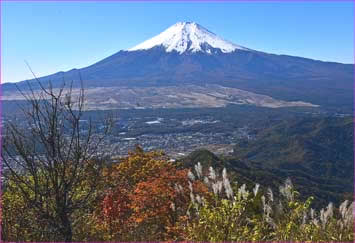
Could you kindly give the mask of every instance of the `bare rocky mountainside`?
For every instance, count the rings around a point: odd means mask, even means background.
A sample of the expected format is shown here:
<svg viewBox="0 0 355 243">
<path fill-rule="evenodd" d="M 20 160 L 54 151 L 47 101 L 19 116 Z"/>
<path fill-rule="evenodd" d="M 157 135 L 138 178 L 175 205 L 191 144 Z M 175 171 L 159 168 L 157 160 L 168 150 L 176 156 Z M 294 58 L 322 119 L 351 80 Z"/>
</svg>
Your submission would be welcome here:
<svg viewBox="0 0 355 243">
<path fill-rule="evenodd" d="M 351 112 L 353 104 L 353 65 L 319 61 L 298 57 L 283 55 L 275 55 L 254 50 L 234 44 L 219 37 L 198 24 L 191 22 L 179 22 L 158 35 L 128 50 L 122 50 L 88 67 L 62 72 L 39 78 L 41 82 L 45 85 L 50 81 L 54 87 L 60 87 L 63 81 L 69 82 L 74 80 L 74 87 L 80 87 L 80 78 L 87 90 L 89 109 L 189 107 L 220 107 L 229 104 L 247 104 L 271 108 L 297 106 L 305 106 L 329 108 L 344 112 Z M 16 86 L 10 83 L 2 84 L 4 100 L 19 99 Z M 21 90 L 28 89 L 27 81 L 16 83 Z M 34 89 L 38 88 L 37 80 L 28 80 Z"/>
</svg>

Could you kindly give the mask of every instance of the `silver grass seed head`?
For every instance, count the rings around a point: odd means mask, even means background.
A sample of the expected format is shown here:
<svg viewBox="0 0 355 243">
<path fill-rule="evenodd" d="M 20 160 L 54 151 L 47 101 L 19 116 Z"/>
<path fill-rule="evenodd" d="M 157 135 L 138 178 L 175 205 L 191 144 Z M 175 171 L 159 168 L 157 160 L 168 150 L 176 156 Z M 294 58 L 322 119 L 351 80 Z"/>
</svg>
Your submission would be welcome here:
<svg viewBox="0 0 355 243">
<path fill-rule="evenodd" d="M 210 182 L 208 178 L 209 177 L 204 177 L 204 182 L 208 187 L 210 183 Z"/>
<path fill-rule="evenodd" d="M 352 226 L 354 222 L 354 202 L 352 202 L 348 207 L 346 215 L 344 222 L 346 225 L 350 225 Z"/>
<path fill-rule="evenodd" d="M 320 221 L 322 225 L 323 229 L 324 229 L 324 228 L 327 223 L 328 218 L 326 217 L 326 213 L 325 213 L 326 211 L 322 208 L 320 211 Z"/>
<path fill-rule="evenodd" d="M 186 215 L 187 215 L 190 220 L 191 218 L 191 214 L 189 210 L 187 210 Z"/>
<path fill-rule="evenodd" d="M 202 178 L 202 167 L 200 162 L 198 162 L 197 165 L 194 166 L 197 177 L 200 179 Z"/>
<path fill-rule="evenodd" d="M 193 192 L 193 187 L 191 182 L 189 181 L 188 180 L 189 188 L 190 192 Z"/>
<path fill-rule="evenodd" d="M 180 192 L 179 188 L 177 184 L 174 185 L 174 190 L 179 193 Z"/>
<path fill-rule="evenodd" d="M 180 192 L 183 192 L 183 187 L 180 185 L 178 185 L 178 190 L 179 188 Z"/>
<path fill-rule="evenodd" d="M 200 196 L 198 195 L 195 197 L 197 202 L 200 204 L 202 204 L 202 200 Z"/>
<path fill-rule="evenodd" d="M 261 198 L 262 204 L 264 208 L 266 203 L 265 197 L 264 194 Z M 265 211 L 265 210 L 264 209 L 264 211 Z"/>
<path fill-rule="evenodd" d="M 346 216 L 347 211 L 347 207 L 349 202 L 350 201 L 346 200 L 339 206 L 339 211 L 342 218 L 344 219 Z"/>
<path fill-rule="evenodd" d="M 287 178 L 285 182 L 285 186 L 292 189 L 293 187 L 293 186 L 292 182 L 290 178 Z"/>
<path fill-rule="evenodd" d="M 269 200 L 271 202 L 275 201 L 274 200 L 273 192 L 271 188 L 269 187 L 267 190 L 268 201 Z"/>
<path fill-rule="evenodd" d="M 233 191 L 228 178 L 223 178 L 223 183 L 225 190 L 226 195 L 228 199 L 231 199 L 233 195 Z"/>
<path fill-rule="evenodd" d="M 179 184 L 175 184 L 174 187 L 175 191 L 179 193 L 182 193 L 183 191 L 183 189 L 181 185 Z"/>
<path fill-rule="evenodd" d="M 312 220 L 315 218 L 315 211 L 312 207 L 310 210 L 310 216 Z"/>
<path fill-rule="evenodd" d="M 194 181 L 195 179 L 195 177 L 193 173 L 189 170 L 188 175 L 189 180 Z"/>
<path fill-rule="evenodd" d="M 217 176 L 216 175 L 215 169 L 214 171 L 213 167 L 209 167 L 209 178 L 212 180 L 216 180 Z"/>
<path fill-rule="evenodd" d="M 176 209 L 175 204 L 173 203 L 171 203 L 170 207 L 174 212 Z"/>
<path fill-rule="evenodd" d="M 223 181 L 218 181 L 217 184 L 218 193 L 219 195 L 222 191 L 223 187 Z"/>
<path fill-rule="evenodd" d="M 218 193 L 218 188 L 217 183 L 212 183 L 212 188 L 214 195 L 217 195 Z"/>
<path fill-rule="evenodd" d="M 319 222 L 317 218 L 314 218 L 312 221 L 313 224 L 318 227 L 319 226 Z"/>
<path fill-rule="evenodd" d="M 303 212 L 302 225 L 305 225 L 307 220 L 307 212 L 305 211 Z"/>
<path fill-rule="evenodd" d="M 248 197 L 249 192 L 246 190 L 246 184 L 244 184 L 239 188 L 238 193 L 243 200 L 246 200 Z"/>
<path fill-rule="evenodd" d="M 327 219 L 333 217 L 333 212 L 334 208 L 333 203 L 329 203 L 325 212 L 325 216 Z"/>
<path fill-rule="evenodd" d="M 255 198 L 259 190 L 260 184 L 256 183 L 254 188 L 253 189 L 254 196 Z"/>
<path fill-rule="evenodd" d="M 227 179 L 227 171 L 225 167 L 222 172 L 222 177 L 223 179 Z"/>
<path fill-rule="evenodd" d="M 288 177 L 285 182 L 284 185 L 283 185 L 279 187 L 279 190 L 281 194 L 282 195 L 288 200 L 292 201 L 294 200 L 292 190 L 293 190 L 293 186 L 291 181 Z"/>
</svg>

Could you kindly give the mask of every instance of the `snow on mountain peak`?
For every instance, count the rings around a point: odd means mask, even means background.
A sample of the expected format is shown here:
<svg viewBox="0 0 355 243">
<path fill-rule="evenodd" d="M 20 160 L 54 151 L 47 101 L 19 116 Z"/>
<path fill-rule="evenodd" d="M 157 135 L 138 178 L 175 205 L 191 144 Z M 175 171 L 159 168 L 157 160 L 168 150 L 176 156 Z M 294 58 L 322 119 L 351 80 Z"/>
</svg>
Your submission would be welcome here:
<svg viewBox="0 0 355 243">
<path fill-rule="evenodd" d="M 201 52 L 211 53 L 211 48 L 220 49 L 223 53 L 227 53 L 232 52 L 238 49 L 241 50 L 250 50 L 250 49 L 234 44 L 231 42 L 224 40 L 195 22 L 178 22 L 164 31 L 158 35 L 141 43 L 136 46 L 132 48 L 128 49 L 128 51 L 145 50 L 150 49 L 157 46 L 163 46 L 167 52 L 176 51 L 181 54 L 187 51 L 194 52 L 203 51 Z"/>
</svg>

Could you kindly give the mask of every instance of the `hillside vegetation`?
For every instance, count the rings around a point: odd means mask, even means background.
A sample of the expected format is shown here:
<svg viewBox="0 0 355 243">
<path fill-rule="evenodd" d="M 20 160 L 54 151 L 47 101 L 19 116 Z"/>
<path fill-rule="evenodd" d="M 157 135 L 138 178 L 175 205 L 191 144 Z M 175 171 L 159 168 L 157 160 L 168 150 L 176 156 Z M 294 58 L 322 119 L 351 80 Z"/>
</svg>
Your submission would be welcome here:
<svg viewBox="0 0 355 243">
<path fill-rule="evenodd" d="M 9 120 L 5 125 L 1 154 L 4 165 L 1 204 L 1 236 L 3 241 L 57 241 L 61 242 L 86 241 L 213 241 L 291 241 L 352 242 L 354 238 L 353 226 L 354 222 L 353 214 L 354 204 L 350 199 L 350 187 L 352 168 L 352 121 L 348 119 L 299 118 L 287 123 L 281 121 L 265 130 L 257 129 L 255 139 L 242 142 L 235 148 L 235 155 L 221 158 L 206 150 L 195 151 L 181 161 L 173 162 L 161 151 L 145 152 L 139 145 L 124 158 L 115 158 L 103 152 L 103 139 L 110 131 L 112 122 L 109 118 L 104 121 L 99 134 L 91 122 L 85 131 L 81 129 L 84 115 L 84 90 L 76 101 L 64 88 L 58 93 L 51 89 L 46 90 L 38 97 L 34 92 L 29 98 L 29 109 L 23 109 L 25 125 L 19 127 L 16 121 Z M 328 177 L 319 177 L 323 174 Z"/>
<path fill-rule="evenodd" d="M 351 118 L 303 118 L 299 117 L 278 122 L 270 127 L 260 130 L 254 140 L 242 140 L 235 146 L 233 155 L 219 157 L 206 150 L 196 150 L 181 161 L 183 166 L 190 167 L 199 162 L 208 167 L 212 166 L 220 171 L 224 168 L 228 169 L 232 177 L 250 185 L 257 182 L 277 190 L 278 186 L 287 178 L 291 178 L 297 190 L 302 191 L 302 199 L 312 196 L 318 199 L 313 204 L 318 207 L 324 206 L 329 202 L 339 203 L 346 199 L 351 200 L 353 196 L 353 173 L 354 169 L 353 158 L 353 123 Z"/>
<path fill-rule="evenodd" d="M 95 195 L 90 201 L 87 208 L 78 211 L 69 219 L 73 221 L 73 241 L 231 241 L 353 241 L 353 203 L 346 201 L 339 205 L 329 204 L 325 209 L 317 210 L 311 208 L 313 197 L 302 200 L 289 179 L 281 185 L 276 196 L 272 190 L 255 184 L 250 188 L 236 179 L 230 180 L 225 169 L 220 173 L 209 167 L 204 167 L 199 163 L 188 169 L 180 168 L 168 161 L 162 152 L 145 152 L 139 148 L 118 163 L 111 164 L 102 169 L 100 177 L 93 177 L 88 174 L 85 181 L 76 189 L 85 191 L 86 186 L 93 182 L 97 184 Z M 63 236 L 57 231 L 52 222 L 29 204 L 19 189 L 12 181 L 10 176 L 3 194 L 2 227 L 2 236 L 4 241 L 61 241 Z M 47 207 L 51 207 L 50 200 Z"/>
<path fill-rule="evenodd" d="M 345 197 L 352 198 L 354 174 L 353 151 L 353 122 L 351 118 L 302 118 L 298 119 L 285 121 L 265 130 L 259 134 L 257 139 L 247 142 L 242 142 L 235 147 L 234 153 L 234 157 L 245 162 L 249 166 L 272 174 L 278 177 L 285 179 L 290 176 L 299 189 L 308 195 L 312 195 L 324 201 L 329 201 L 338 202 Z M 232 165 L 233 161 L 229 160 Z"/>
</svg>

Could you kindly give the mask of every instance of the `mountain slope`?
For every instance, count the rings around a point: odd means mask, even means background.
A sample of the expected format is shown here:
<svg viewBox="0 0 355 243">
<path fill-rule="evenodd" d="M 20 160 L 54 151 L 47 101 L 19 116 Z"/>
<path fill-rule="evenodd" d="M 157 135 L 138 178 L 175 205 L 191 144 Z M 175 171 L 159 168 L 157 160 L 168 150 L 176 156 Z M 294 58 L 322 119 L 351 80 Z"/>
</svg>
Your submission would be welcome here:
<svg viewBox="0 0 355 243">
<path fill-rule="evenodd" d="M 340 200 L 340 197 L 353 192 L 354 166 L 353 136 L 354 136 L 352 118 L 303 118 L 290 121 L 286 121 L 267 129 L 257 136 L 256 140 L 242 143 L 237 145 L 234 151 L 235 157 L 241 160 L 246 161 L 248 166 L 269 172 L 282 178 L 291 177 L 303 190 L 311 192 L 320 198 L 330 201 Z"/>
<path fill-rule="evenodd" d="M 207 150 L 198 150 L 181 160 L 183 166 L 191 168 L 200 161 L 204 168 L 212 166 L 220 171 L 225 167 L 238 183 L 258 183 L 265 187 L 271 187 L 276 191 L 286 178 L 290 178 L 303 197 L 315 196 L 319 204 L 314 206 L 326 206 L 327 202 L 339 203 L 344 200 L 353 198 L 353 181 L 354 175 L 353 152 L 353 122 L 351 118 L 292 118 L 288 119 L 261 131 L 254 141 L 242 141 L 236 145 L 233 156 L 217 157 Z"/>
<path fill-rule="evenodd" d="M 41 82 L 51 81 L 55 87 L 59 87 L 64 80 L 68 81 L 75 80 L 74 86 L 79 86 L 81 77 L 86 88 L 95 87 L 132 87 L 173 86 L 190 84 L 197 85 L 216 84 L 226 87 L 236 88 L 260 94 L 268 95 L 274 98 L 289 101 L 300 101 L 351 112 L 353 100 L 353 65 L 319 61 L 298 57 L 283 55 L 275 55 L 249 49 L 224 40 L 195 23 L 178 23 L 159 35 L 126 51 L 120 51 L 90 66 L 80 69 L 74 69 L 67 72 L 61 72 L 40 78 Z M 15 90 L 15 84 L 3 84 L 4 93 Z M 27 85 L 23 82 L 18 83 L 21 89 L 26 89 Z M 36 86 L 34 79 L 29 82 Z"/>
</svg>

